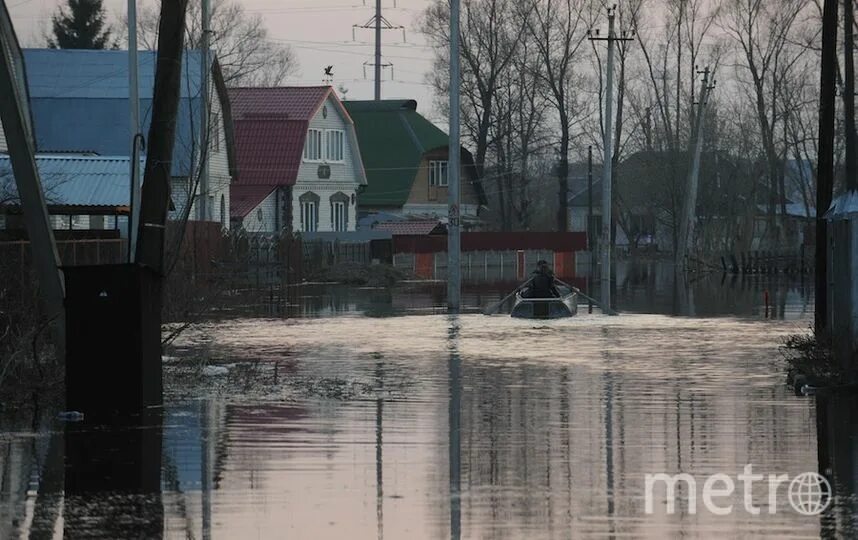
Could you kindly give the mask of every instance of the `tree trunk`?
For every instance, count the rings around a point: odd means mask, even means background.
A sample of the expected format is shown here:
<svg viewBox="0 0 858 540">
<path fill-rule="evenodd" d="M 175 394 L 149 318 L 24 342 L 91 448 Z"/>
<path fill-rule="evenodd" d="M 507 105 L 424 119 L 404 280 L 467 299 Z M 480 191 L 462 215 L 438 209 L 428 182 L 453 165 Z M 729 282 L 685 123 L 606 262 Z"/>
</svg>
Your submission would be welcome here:
<svg viewBox="0 0 858 540">
<path fill-rule="evenodd" d="M 853 36 L 854 17 L 853 12 L 853 0 L 844 0 L 844 91 L 843 95 L 845 118 L 845 181 L 848 189 L 858 189 L 858 159 L 856 145 L 855 109 L 854 41 Z"/>
<path fill-rule="evenodd" d="M 162 274 L 164 268 L 165 229 L 171 196 L 170 185 L 176 122 L 180 98 L 181 72 L 186 15 L 188 0 L 176 0 L 162 3 L 159 30 L 157 62 L 152 109 L 152 119 L 148 138 L 146 167 L 142 191 L 140 221 L 138 235 L 137 262 Z"/>
<path fill-rule="evenodd" d="M 557 221 L 558 231 L 565 232 L 569 230 L 568 223 L 568 183 L 569 163 L 568 159 L 569 155 L 570 137 L 567 112 L 561 107 L 559 113 L 561 125 L 560 161 L 558 170 L 559 190 L 559 197 Z"/>
<path fill-rule="evenodd" d="M 823 216 L 831 205 L 833 194 L 833 166 L 834 154 L 837 53 L 837 0 L 825 0 L 823 10 L 822 47 L 820 89 L 819 124 L 819 133 L 816 214 L 815 283 L 815 329 L 818 336 L 822 335 L 828 328 L 827 269 L 828 265 L 827 242 L 827 227 Z"/>
</svg>

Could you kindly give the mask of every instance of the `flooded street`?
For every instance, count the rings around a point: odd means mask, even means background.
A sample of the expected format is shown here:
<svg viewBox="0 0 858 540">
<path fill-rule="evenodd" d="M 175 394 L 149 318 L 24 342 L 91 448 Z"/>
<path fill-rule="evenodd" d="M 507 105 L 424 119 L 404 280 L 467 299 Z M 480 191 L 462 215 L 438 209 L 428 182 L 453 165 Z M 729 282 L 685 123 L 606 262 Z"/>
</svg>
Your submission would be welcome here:
<svg viewBox="0 0 858 540">
<path fill-rule="evenodd" d="M 753 287 L 733 315 L 689 317 L 630 313 L 608 318 L 597 313 L 551 322 L 515 320 L 505 316 L 431 314 L 431 292 L 393 293 L 394 303 L 335 292 L 315 299 L 314 318 L 238 318 L 198 325 L 184 333 L 165 362 L 166 405 L 133 428 L 102 428 L 86 422 L 62 424 L 47 411 L 35 419 L 7 418 L 0 439 L 0 538 L 398 538 L 743 537 L 802 538 L 855 536 L 854 455 L 856 427 L 848 414 L 855 406 L 838 398 L 796 397 L 785 381 L 785 367 L 778 349 L 786 335 L 807 330 L 813 309 L 802 290 L 770 288 L 784 301 L 774 320 L 764 318 Z M 708 475 L 722 473 L 736 479 L 747 464 L 758 474 L 796 475 L 820 469 L 820 459 L 836 481 L 834 502 L 822 516 L 803 516 L 791 506 L 786 484 L 773 496 L 764 481 L 754 483 L 750 502 L 763 510 L 756 515 L 746 509 L 742 484 L 715 501 L 732 512 L 718 516 L 703 504 L 702 487 Z M 689 473 L 697 482 L 697 494 L 680 485 L 672 509 L 664 488 L 656 489 L 648 513 L 645 475 Z M 365 304 L 386 305 L 395 317 L 367 316 Z M 481 293 L 471 293 L 467 300 L 490 303 Z M 639 293 L 631 286 L 625 300 Z"/>
</svg>

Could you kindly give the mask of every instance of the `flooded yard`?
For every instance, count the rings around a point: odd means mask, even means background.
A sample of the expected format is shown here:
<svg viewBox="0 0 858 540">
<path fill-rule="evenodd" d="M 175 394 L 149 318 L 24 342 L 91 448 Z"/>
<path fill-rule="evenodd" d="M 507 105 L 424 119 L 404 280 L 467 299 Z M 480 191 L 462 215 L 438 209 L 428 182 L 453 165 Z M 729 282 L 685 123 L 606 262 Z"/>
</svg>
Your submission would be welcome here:
<svg viewBox="0 0 858 540">
<path fill-rule="evenodd" d="M 744 537 L 799 538 L 855 536 L 853 404 L 844 398 L 796 397 L 785 381 L 785 369 L 778 349 L 786 335 L 807 330 L 813 309 L 803 288 L 767 286 L 782 305 L 766 319 L 759 287 L 747 287 L 747 301 L 708 289 L 694 317 L 671 315 L 670 291 L 651 293 L 666 314 L 625 313 L 617 318 L 588 314 L 549 323 L 474 314 L 452 316 L 435 313 L 434 289 L 400 292 L 337 290 L 304 299 L 305 317 L 239 317 L 197 325 L 181 336 L 165 360 L 165 408 L 122 428 L 58 422 L 50 411 L 33 418 L 6 417 L 0 437 L 0 538 L 397 538 Z M 708 476 L 720 473 L 736 479 L 747 465 L 762 476 L 827 471 L 834 481 L 835 499 L 822 515 L 806 516 L 794 508 L 785 483 L 773 498 L 765 481 L 756 482 L 747 496 L 739 480 L 731 493 L 714 498 L 718 508 L 732 508 L 723 516 L 704 504 L 703 486 Z M 672 499 L 663 487 L 647 494 L 646 474 L 690 474 L 697 486 L 679 485 Z M 490 303 L 491 293 L 471 292 L 465 300 L 473 306 Z M 631 284 L 620 296 L 620 306 L 645 293 Z M 733 309 L 713 303 L 728 296 Z"/>
</svg>

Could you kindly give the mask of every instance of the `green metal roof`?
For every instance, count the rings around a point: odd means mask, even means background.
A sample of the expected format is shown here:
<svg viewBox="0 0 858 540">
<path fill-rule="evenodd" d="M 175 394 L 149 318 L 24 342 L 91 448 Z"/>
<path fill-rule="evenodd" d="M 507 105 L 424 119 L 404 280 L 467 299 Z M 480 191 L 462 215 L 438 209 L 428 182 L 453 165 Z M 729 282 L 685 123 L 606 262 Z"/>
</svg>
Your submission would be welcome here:
<svg viewBox="0 0 858 540">
<path fill-rule="evenodd" d="M 448 147 L 450 137 L 428 120 L 416 112 L 416 100 L 384 100 L 380 101 L 347 101 L 343 102 L 354 122 L 363 163 L 366 170 L 368 184 L 359 196 L 359 204 L 371 206 L 401 206 L 405 204 L 409 195 L 424 153 L 435 149 Z"/>
</svg>

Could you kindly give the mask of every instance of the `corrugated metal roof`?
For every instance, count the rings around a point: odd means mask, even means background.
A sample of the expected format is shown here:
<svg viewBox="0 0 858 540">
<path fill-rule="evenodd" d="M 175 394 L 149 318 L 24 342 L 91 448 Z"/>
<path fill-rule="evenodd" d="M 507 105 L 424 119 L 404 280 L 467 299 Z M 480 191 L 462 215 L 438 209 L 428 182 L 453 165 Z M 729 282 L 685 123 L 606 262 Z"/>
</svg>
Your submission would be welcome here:
<svg viewBox="0 0 858 540">
<path fill-rule="evenodd" d="M 385 231 L 390 232 L 393 236 L 412 235 L 428 235 L 433 233 L 443 233 L 445 230 L 443 224 L 438 220 L 412 220 L 408 221 L 398 221 L 379 223 L 372 230 Z"/>
<path fill-rule="evenodd" d="M 243 185 L 266 185 L 270 187 L 281 185 L 295 185 L 301 162 L 308 122 L 281 118 L 259 117 L 261 118 L 239 118 L 234 121 L 236 157 L 240 173 L 236 183 Z"/>
<path fill-rule="evenodd" d="M 332 90 L 331 86 L 311 86 L 303 87 L 232 88 L 229 92 L 233 108 L 233 117 L 237 119 L 250 115 L 275 115 L 295 120 L 310 121 Z"/>
<path fill-rule="evenodd" d="M 89 98 L 128 99 L 128 52 L 121 50 L 30 49 L 24 49 L 30 97 L 35 99 L 58 98 Z M 183 79 L 180 91 L 182 97 L 197 97 L 201 87 L 201 54 L 195 50 L 186 50 L 183 61 Z M 138 51 L 138 88 L 141 97 L 151 98 L 153 93 L 156 53 L 152 51 Z"/>
<path fill-rule="evenodd" d="M 77 152 L 92 151 L 104 156 L 126 156 L 130 151 L 127 58 L 127 51 L 42 49 L 25 49 L 24 53 L 37 148 L 41 152 Z M 183 76 L 174 150 L 174 161 L 171 172 L 173 176 L 188 176 L 196 147 L 195 142 L 200 125 L 201 102 L 199 98 L 201 57 L 197 51 L 186 51 L 183 63 Z M 139 57 L 140 109 L 143 134 L 148 135 L 153 91 L 155 52 L 141 51 Z"/>
<path fill-rule="evenodd" d="M 50 156 L 40 155 L 36 157 L 36 162 L 41 178 L 48 205 L 89 206 L 104 206 L 111 207 L 129 205 L 129 158 L 122 156 Z M 0 156 L 0 176 L 12 174 L 11 163 L 8 156 Z"/>
</svg>

